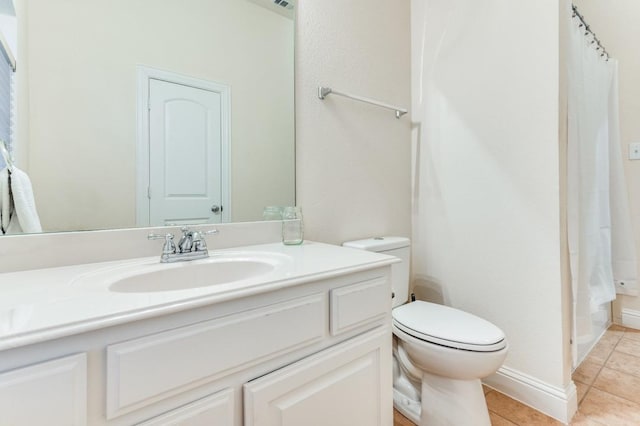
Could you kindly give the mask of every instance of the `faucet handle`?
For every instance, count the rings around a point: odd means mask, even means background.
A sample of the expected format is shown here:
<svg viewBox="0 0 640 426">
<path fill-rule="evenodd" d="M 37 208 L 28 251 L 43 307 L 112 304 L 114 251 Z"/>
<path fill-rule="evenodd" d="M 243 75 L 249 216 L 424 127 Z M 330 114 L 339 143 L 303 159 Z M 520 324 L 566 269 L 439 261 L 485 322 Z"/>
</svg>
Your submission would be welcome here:
<svg viewBox="0 0 640 426">
<path fill-rule="evenodd" d="M 193 231 L 192 236 L 193 234 L 193 247 L 194 247 L 193 251 L 207 251 L 206 241 L 204 237 L 206 235 L 214 234 L 218 234 L 219 232 L 216 228 L 208 231 Z"/>
<path fill-rule="evenodd" d="M 174 237 L 172 234 L 168 233 L 166 235 L 158 234 L 154 234 L 152 233 L 147 236 L 148 240 L 165 239 L 165 242 L 163 246 L 163 255 L 168 254 L 172 254 L 176 252 L 176 247 L 173 241 Z"/>
<path fill-rule="evenodd" d="M 171 234 L 162 235 L 164 234 L 159 234 L 149 233 L 147 237 L 148 240 L 165 239 L 165 240 L 169 238 L 173 239 L 173 235 Z"/>
</svg>

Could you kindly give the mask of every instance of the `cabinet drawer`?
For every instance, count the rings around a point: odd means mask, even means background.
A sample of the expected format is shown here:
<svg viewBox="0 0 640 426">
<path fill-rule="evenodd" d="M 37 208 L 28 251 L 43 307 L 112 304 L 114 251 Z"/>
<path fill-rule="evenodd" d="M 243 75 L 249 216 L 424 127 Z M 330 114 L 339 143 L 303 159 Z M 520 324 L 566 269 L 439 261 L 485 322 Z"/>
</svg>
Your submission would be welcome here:
<svg viewBox="0 0 640 426">
<path fill-rule="evenodd" d="M 226 389 L 206 397 L 139 424 L 137 426 L 207 426 L 211 425 L 220 426 L 234 426 L 234 391 L 231 389 Z"/>
<path fill-rule="evenodd" d="M 232 373 L 241 369 L 253 366 L 272 358 L 314 343 L 324 338 L 326 327 L 326 296 L 322 293 L 313 295 L 160 333 L 107 347 L 107 415 L 109 419 Z"/>
<path fill-rule="evenodd" d="M 391 289 L 386 277 L 378 277 L 372 279 L 349 285 L 335 289 L 330 291 L 330 306 L 331 314 L 330 329 L 332 335 L 336 335 L 358 327 L 367 323 L 383 318 L 390 310 L 392 301 L 391 294 Z"/>
<path fill-rule="evenodd" d="M 0 374 L 0 425 L 67 425 L 71 426 L 86 425 L 87 401 L 87 361 L 86 354 L 79 354 L 41 363 Z"/>
</svg>

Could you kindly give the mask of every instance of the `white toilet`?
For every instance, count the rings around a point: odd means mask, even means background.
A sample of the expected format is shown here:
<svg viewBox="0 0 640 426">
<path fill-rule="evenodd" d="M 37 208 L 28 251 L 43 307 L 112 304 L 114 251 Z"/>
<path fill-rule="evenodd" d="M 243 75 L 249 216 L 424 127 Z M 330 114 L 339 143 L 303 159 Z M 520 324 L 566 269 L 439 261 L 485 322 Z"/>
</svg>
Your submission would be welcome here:
<svg viewBox="0 0 640 426">
<path fill-rule="evenodd" d="M 492 323 L 463 311 L 437 304 L 420 301 L 406 303 L 409 297 L 409 266 L 410 242 L 407 238 L 393 237 L 381 237 L 347 242 L 343 246 L 378 252 L 399 257 L 403 261 L 392 266 L 393 305 L 394 361 L 394 407 L 419 426 L 453 425 L 458 426 L 491 426 L 481 383 L 481 379 L 494 373 L 502 364 L 509 349 L 504 333 Z"/>
</svg>

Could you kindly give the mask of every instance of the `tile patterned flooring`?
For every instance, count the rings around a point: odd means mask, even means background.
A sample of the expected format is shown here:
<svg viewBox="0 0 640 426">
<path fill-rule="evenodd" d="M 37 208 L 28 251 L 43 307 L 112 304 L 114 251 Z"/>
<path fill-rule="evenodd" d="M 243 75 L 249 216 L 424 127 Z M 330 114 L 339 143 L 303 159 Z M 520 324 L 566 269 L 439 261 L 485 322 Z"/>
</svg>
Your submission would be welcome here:
<svg viewBox="0 0 640 426">
<path fill-rule="evenodd" d="M 569 425 L 576 426 L 631 426 L 640 425 L 640 331 L 612 325 L 588 356 L 574 373 L 573 378 L 577 388 L 579 409 Z M 537 411 L 494 390 L 485 387 L 485 395 L 493 426 L 526 426 L 561 425 L 563 424 Z M 394 426 L 413 426 L 413 423 L 394 410 Z"/>
</svg>

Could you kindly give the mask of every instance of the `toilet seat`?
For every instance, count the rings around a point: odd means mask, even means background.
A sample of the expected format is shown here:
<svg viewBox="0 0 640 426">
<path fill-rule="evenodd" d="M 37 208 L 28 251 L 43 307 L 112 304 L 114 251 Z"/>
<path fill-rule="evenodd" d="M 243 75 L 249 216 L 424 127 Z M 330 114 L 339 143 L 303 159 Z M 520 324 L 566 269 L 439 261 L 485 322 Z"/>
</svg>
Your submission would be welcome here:
<svg viewBox="0 0 640 426">
<path fill-rule="evenodd" d="M 394 325 L 400 330 L 417 339 L 442 346 L 458 349 L 477 352 L 489 352 L 500 351 L 506 347 L 505 334 L 497 327 L 488 321 L 466 312 L 446 306 L 422 301 L 416 301 L 395 308 L 392 312 Z"/>
</svg>

